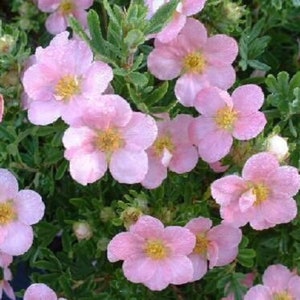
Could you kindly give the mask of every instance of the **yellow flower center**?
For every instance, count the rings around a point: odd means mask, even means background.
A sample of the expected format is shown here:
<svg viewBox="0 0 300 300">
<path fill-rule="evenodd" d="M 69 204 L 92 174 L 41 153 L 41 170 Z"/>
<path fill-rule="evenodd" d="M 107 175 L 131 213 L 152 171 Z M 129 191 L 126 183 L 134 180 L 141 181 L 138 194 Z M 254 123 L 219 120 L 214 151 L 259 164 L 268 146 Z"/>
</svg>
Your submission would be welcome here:
<svg viewBox="0 0 300 300">
<path fill-rule="evenodd" d="M 146 243 L 145 252 L 147 256 L 153 259 L 158 260 L 166 258 L 168 254 L 168 248 L 164 245 L 162 241 L 158 240 L 148 240 Z"/>
<path fill-rule="evenodd" d="M 233 126 L 237 118 L 237 112 L 231 108 L 229 107 L 225 107 L 217 111 L 215 119 L 217 126 L 222 129 L 228 130 L 232 130 L 233 128 Z"/>
<path fill-rule="evenodd" d="M 5 225 L 11 222 L 16 218 L 16 214 L 15 210 L 11 201 L 7 201 L 9 202 L 0 203 L 0 225 Z"/>
<path fill-rule="evenodd" d="M 59 7 L 59 9 L 63 15 L 66 15 L 71 14 L 74 9 L 74 4 L 72 0 L 63 0 Z"/>
<path fill-rule="evenodd" d="M 73 96 L 79 93 L 80 91 L 79 82 L 76 77 L 70 75 L 66 75 L 59 80 L 55 87 L 55 94 L 58 96 L 59 100 L 68 100 Z"/>
<path fill-rule="evenodd" d="M 294 300 L 294 297 L 289 294 L 288 292 L 284 291 L 285 292 L 275 293 L 273 296 L 273 300 Z"/>
<path fill-rule="evenodd" d="M 256 198 L 254 205 L 258 205 L 265 201 L 268 197 L 270 193 L 270 191 L 269 189 L 265 184 L 261 183 L 259 184 L 254 185 L 253 190 L 252 190 Z"/>
<path fill-rule="evenodd" d="M 209 242 L 206 237 L 206 236 L 202 234 L 198 234 L 197 236 L 196 234 L 196 244 L 194 248 L 193 253 L 195 253 L 201 255 L 206 255 Z"/>
<path fill-rule="evenodd" d="M 170 136 L 168 135 L 167 135 L 157 138 L 153 145 L 155 154 L 158 156 L 161 156 L 163 153 L 164 149 L 166 149 L 171 153 L 174 151 L 175 147 Z"/>
<path fill-rule="evenodd" d="M 120 133 L 116 129 L 112 128 L 108 128 L 107 130 L 99 133 L 96 140 L 96 147 L 102 151 L 103 152 L 107 153 L 111 153 L 119 149 L 124 145 L 124 141 L 122 138 Z"/>
<path fill-rule="evenodd" d="M 192 52 L 194 53 L 190 53 L 184 57 L 183 62 L 183 64 L 184 72 L 189 73 L 201 73 L 203 72 L 206 65 L 205 59 L 201 53 L 197 52 Z"/>
</svg>

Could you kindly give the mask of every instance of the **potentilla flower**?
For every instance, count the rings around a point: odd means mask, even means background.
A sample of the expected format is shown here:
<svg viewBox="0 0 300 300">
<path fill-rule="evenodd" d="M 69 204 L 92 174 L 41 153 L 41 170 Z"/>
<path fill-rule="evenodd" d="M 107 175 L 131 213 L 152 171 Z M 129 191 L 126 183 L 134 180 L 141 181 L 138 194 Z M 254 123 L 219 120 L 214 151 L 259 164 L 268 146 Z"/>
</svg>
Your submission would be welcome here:
<svg viewBox="0 0 300 300">
<path fill-rule="evenodd" d="M 163 43 L 167 43 L 176 37 L 185 24 L 188 16 L 194 15 L 200 12 L 203 8 L 205 4 L 206 0 L 181 0 L 178 5 L 175 12 L 170 22 L 158 33 L 150 36 L 154 37 Z M 170 0 L 145 0 L 145 4 L 147 5 L 148 9 L 148 18 L 150 19 L 162 5 L 168 3 Z"/>
<path fill-rule="evenodd" d="M 24 300 L 67 300 L 64 298 L 57 298 L 57 296 L 55 292 L 49 287 L 45 284 L 41 283 L 34 283 L 36 284 L 31 284 L 26 290 L 24 296 Z"/>
<path fill-rule="evenodd" d="M 149 216 L 141 216 L 135 224 L 131 226 L 129 232 L 123 232 L 116 235 L 110 242 L 107 249 L 108 261 L 115 262 L 119 260 L 125 260 L 122 267 L 125 276 L 128 280 L 134 283 L 142 283 L 150 289 L 159 291 L 164 289 L 170 284 L 183 284 L 192 280 L 193 276 L 193 266 L 187 255 L 191 253 L 195 245 L 195 237 L 188 229 L 178 226 L 172 226 L 164 227 L 160 220 Z"/>
<path fill-rule="evenodd" d="M 82 184 L 92 183 L 101 178 L 109 168 L 114 179 L 122 183 L 137 183 L 143 180 L 148 170 L 148 159 L 145 150 L 153 144 L 157 134 L 157 128 L 153 118 L 142 113 L 132 111 L 129 105 L 124 99 L 117 95 L 103 95 L 98 97 L 98 100 L 88 106 L 84 106 L 84 115 L 81 120 L 81 124 L 76 127 L 71 127 L 67 129 L 63 137 L 63 143 L 66 149 L 65 154 L 65 158 L 70 160 L 70 172 L 73 179 Z"/>
<path fill-rule="evenodd" d="M 197 145 L 200 157 L 206 162 L 211 163 L 218 161 L 227 155 L 230 151 L 234 138 L 238 140 L 248 140 L 254 138 L 263 130 L 266 123 L 266 119 L 264 114 L 258 110 L 262 105 L 264 100 L 264 96 L 260 87 L 256 85 L 251 84 L 237 87 L 231 97 L 227 92 L 215 87 L 209 87 L 204 89 L 198 93 L 195 103 L 195 107 L 202 114 L 193 121 L 190 127 L 190 136 L 195 145 Z"/>
<path fill-rule="evenodd" d="M 148 67 L 150 72 L 156 77 L 161 80 L 171 80 L 179 76 L 175 86 L 175 94 L 180 103 L 186 106 L 193 106 L 197 93 L 206 86 L 215 86 L 225 90 L 232 86 L 235 81 L 235 72 L 231 64 L 236 58 L 238 51 L 238 47 L 236 41 L 232 38 L 223 34 L 219 34 L 208 38 L 205 26 L 196 19 L 188 18 L 183 28 L 175 39 L 168 43 L 162 43 L 155 39 L 155 47 L 148 57 Z"/>
<path fill-rule="evenodd" d="M 244 300 L 251 300 L 255 299 L 260 300 L 295 300 L 300 299 L 300 277 L 281 264 L 269 266 L 265 271 L 263 275 L 263 285 L 259 284 L 249 289 L 244 298 Z"/>
<path fill-rule="evenodd" d="M 229 225 L 223 224 L 212 227 L 212 222 L 209 218 L 199 217 L 188 222 L 185 227 L 189 229 L 196 237 L 196 243 L 192 253 L 187 257 L 192 261 L 194 272 L 192 281 L 198 280 L 206 274 L 207 270 L 207 265 L 208 261 L 210 269 L 216 266 L 223 266 L 232 262 L 236 257 L 238 253 L 238 246 L 242 238 L 242 234 L 241 230 Z"/>
<path fill-rule="evenodd" d="M 2 299 L 3 293 L 3 292 L 7 295 L 9 299 L 15 300 L 16 298 L 13 290 L 11 286 L 8 281 L 12 280 L 12 274 L 9 268 L 8 268 L 11 263 L 12 263 L 13 259 L 13 257 L 12 256 L 5 253 L 0 253 L 0 266 L 2 269 L 3 278 L 0 281 L 0 299 Z"/>
<path fill-rule="evenodd" d="M 69 25 L 68 18 L 71 16 L 75 18 L 86 28 L 87 26 L 87 14 L 86 9 L 92 6 L 94 0 L 38 0 L 38 8 L 42 11 L 47 13 L 51 13 L 46 21 L 46 27 L 47 31 L 54 35 L 63 32 Z"/>
<path fill-rule="evenodd" d="M 267 152 L 263 152 L 254 155 L 248 159 L 242 171 L 242 176 L 230 175 L 224 177 L 213 182 L 211 186 L 212 196 L 221 207 L 220 210 L 221 216 L 225 222 L 239 227 L 245 225 L 248 221 L 251 227 L 257 230 L 267 229 L 283 223 L 288 223 L 296 217 L 297 213 L 297 208 L 296 201 L 292 198 L 299 191 L 300 185 L 300 177 L 296 168 L 291 166 L 280 166 L 278 161 L 273 154 Z"/>
<path fill-rule="evenodd" d="M 191 116 L 182 114 L 177 116 L 172 120 L 170 120 L 169 116 L 166 114 L 158 116 L 163 119 L 157 121 L 158 135 L 152 147 L 147 150 L 149 163 L 149 168 L 146 176 L 142 182 L 142 185 L 150 189 L 158 187 L 167 176 L 167 168 L 176 173 L 181 174 L 191 171 L 196 165 L 198 160 L 198 155 L 197 150 L 190 140 L 189 138 L 188 129 L 190 124 L 193 119 Z"/>
<path fill-rule="evenodd" d="M 20 255 L 26 252 L 31 247 L 33 240 L 33 231 L 31 226 L 43 218 L 45 207 L 40 195 L 34 191 L 26 189 L 18 191 L 18 184 L 16 179 L 12 173 L 5 169 L 0 169 L 0 251 L 12 255 Z"/>
<path fill-rule="evenodd" d="M 32 65 L 25 70 L 22 81 L 29 100 L 26 103 L 28 110 L 28 118 L 33 124 L 40 125 L 46 125 L 56 121 L 60 116 L 66 123 L 74 125 L 80 118 L 81 114 L 84 113 L 80 105 L 83 102 L 93 101 L 93 99 L 106 90 L 113 77 L 112 69 L 107 64 L 100 61 L 93 61 L 93 53 L 85 42 L 78 40 L 68 40 L 69 32 L 63 32 L 53 38 L 49 46 L 45 48 L 38 47 L 35 54 L 35 60 L 31 61 Z"/>
</svg>

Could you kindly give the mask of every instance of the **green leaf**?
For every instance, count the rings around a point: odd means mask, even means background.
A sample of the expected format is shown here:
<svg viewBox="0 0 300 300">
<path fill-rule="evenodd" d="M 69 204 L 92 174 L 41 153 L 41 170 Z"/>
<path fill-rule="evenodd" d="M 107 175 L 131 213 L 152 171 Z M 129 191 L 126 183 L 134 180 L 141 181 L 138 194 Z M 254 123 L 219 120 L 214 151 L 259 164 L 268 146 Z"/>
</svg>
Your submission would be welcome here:
<svg viewBox="0 0 300 300">
<path fill-rule="evenodd" d="M 239 252 L 237 259 L 240 264 L 246 267 L 250 268 L 252 267 L 254 263 L 254 258 L 256 257 L 256 253 L 255 250 L 251 249 L 240 249 Z"/>
<path fill-rule="evenodd" d="M 148 77 L 145 75 L 141 73 L 137 72 L 133 72 L 129 74 L 128 75 L 129 82 L 133 83 L 136 86 L 141 88 L 147 85 L 148 81 Z"/>
<path fill-rule="evenodd" d="M 138 29 L 131 29 L 127 34 L 124 40 L 125 43 L 129 49 L 133 49 L 137 48 L 140 44 L 144 43 L 145 39 L 145 37 L 143 33 Z"/>
<path fill-rule="evenodd" d="M 169 85 L 168 81 L 165 81 L 165 82 L 158 87 L 157 87 L 148 95 L 144 98 L 144 102 L 149 106 L 151 106 L 154 104 L 155 104 L 161 100 L 166 94 L 168 90 Z"/>
</svg>

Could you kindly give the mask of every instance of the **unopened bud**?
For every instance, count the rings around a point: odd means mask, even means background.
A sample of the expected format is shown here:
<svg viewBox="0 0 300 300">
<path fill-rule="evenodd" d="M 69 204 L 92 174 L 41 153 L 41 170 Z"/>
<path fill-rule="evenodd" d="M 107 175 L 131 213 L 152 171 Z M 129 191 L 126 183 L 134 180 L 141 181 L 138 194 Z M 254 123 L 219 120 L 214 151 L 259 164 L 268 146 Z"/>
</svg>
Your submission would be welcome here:
<svg viewBox="0 0 300 300">
<path fill-rule="evenodd" d="M 11 52 L 15 45 L 15 41 L 13 37 L 13 36 L 6 34 L 1 37 L 0 38 L 0 54 L 6 54 Z"/>
<path fill-rule="evenodd" d="M 136 223 L 138 219 L 143 213 L 141 210 L 141 209 L 134 207 L 130 207 L 126 209 L 121 213 L 121 218 L 123 222 L 126 229 L 130 229 L 129 228 L 132 224 Z"/>
<path fill-rule="evenodd" d="M 273 135 L 267 139 L 266 145 L 266 149 L 267 151 L 272 153 L 276 156 L 279 161 L 282 161 L 288 157 L 289 153 L 289 149 L 288 144 L 286 139 L 278 135 Z"/>
<path fill-rule="evenodd" d="M 80 241 L 84 239 L 88 240 L 89 239 L 92 237 L 92 231 L 90 225 L 86 222 L 75 222 L 73 226 L 73 230 L 78 240 Z"/>
</svg>

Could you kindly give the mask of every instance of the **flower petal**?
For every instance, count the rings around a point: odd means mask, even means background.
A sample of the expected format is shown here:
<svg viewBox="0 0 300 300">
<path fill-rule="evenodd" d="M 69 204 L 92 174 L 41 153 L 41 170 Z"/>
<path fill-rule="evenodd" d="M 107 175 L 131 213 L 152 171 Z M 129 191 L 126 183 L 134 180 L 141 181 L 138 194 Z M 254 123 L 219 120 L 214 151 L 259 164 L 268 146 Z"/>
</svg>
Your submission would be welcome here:
<svg viewBox="0 0 300 300">
<path fill-rule="evenodd" d="M 39 283 L 37 284 L 33 284 L 29 286 L 25 292 L 24 296 L 24 300 L 37 300 L 41 299 L 46 300 L 57 300 L 57 297 L 54 291 L 46 285 L 44 284 Z"/>
<path fill-rule="evenodd" d="M 190 281 L 195 281 L 201 279 L 207 272 L 207 260 L 205 259 L 201 256 L 197 254 L 191 254 L 187 257 L 191 260 L 193 267 L 194 272 L 193 273 L 193 279 Z"/>
</svg>

